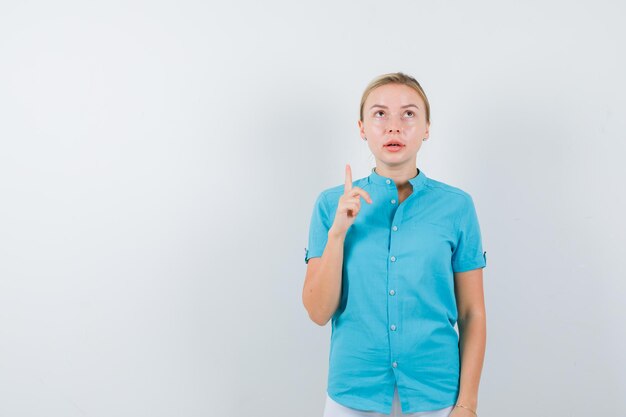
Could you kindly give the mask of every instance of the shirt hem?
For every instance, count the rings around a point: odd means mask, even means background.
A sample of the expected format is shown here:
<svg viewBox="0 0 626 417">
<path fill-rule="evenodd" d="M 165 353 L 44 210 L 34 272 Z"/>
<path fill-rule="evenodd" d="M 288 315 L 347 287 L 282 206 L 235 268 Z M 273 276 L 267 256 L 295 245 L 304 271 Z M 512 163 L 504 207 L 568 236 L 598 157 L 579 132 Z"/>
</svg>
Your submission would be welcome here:
<svg viewBox="0 0 626 417">
<path fill-rule="evenodd" d="M 371 401 L 364 401 L 363 399 L 356 397 L 343 398 L 339 398 L 327 391 L 327 395 L 334 401 L 339 404 L 345 407 L 351 408 L 355 410 L 360 411 L 376 412 L 386 414 L 390 414 L 392 410 L 392 404 L 390 404 L 384 408 L 380 408 L 378 404 Z"/>
<path fill-rule="evenodd" d="M 345 407 L 351 408 L 358 411 L 363 411 L 376 412 L 384 414 L 390 414 L 393 408 L 393 404 L 390 404 L 384 408 L 380 408 L 380 405 L 371 401 L 367 401 L 357 397 L 339 398 L 327 391 L 327 395 L 335 402 Z M 410 407 L 406 410 L 401 408 L 403 414 L 422 412 L 434 412 L 454 406 L 456 403 L 456 395 L 454 399 L 441 402 L 429 402 L 428 408 L 418 407 Z"/>
</svg>

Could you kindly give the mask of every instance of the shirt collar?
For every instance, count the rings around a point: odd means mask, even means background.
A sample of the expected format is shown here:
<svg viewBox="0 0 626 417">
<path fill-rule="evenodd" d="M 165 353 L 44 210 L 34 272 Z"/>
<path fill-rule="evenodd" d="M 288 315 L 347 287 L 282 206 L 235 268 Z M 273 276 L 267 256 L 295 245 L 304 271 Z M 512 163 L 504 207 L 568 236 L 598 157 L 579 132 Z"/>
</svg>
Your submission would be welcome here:
<svg viewBox="0 0 626 417">
<path fill-rule="evenodd" d="M 371 173 L 368 177 L 368 183 L 372 183 L 385 186 L 389 188 L 396 188 L 393 178 L 383 176 L 377 173 L 373 167 Z M 426 182 L 427 178 L 423 171 L 424 170 L 419 169 L 419 174 L 413 177 L 408 180 L 411 184 L 414 191 L 418 190 L 422 188 Z"/>
</svg>

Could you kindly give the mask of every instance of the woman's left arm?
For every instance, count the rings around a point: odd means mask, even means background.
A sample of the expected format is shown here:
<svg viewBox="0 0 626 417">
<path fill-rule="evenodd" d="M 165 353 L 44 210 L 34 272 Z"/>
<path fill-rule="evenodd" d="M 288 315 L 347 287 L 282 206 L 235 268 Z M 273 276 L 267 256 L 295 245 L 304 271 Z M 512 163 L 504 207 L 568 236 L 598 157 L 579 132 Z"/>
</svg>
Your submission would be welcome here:
<svg viewBox="0 0 626 417">
<path fill-rule="evenodd" d="M 460 376 L 460 389 L 457 403 L 468 407 L 477 412 L 478 390 L 485 352 L 486 340 L 486 317 L 483 288 L 483 273 L 482 268 L 454 273 L 455 289 L 457 304 L 461 369 Z M 458 407 L 454 411 L 459 412 L 466 409 Z"/>
</svg>

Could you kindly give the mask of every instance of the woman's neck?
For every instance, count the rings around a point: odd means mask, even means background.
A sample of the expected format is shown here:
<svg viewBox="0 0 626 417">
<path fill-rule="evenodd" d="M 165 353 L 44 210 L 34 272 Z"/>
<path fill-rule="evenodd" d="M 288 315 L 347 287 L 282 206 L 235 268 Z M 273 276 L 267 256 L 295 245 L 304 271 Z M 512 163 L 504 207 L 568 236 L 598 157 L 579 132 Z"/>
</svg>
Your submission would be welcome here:
<svg viewBox="0 0 626 417">
<path fill-rule="evenodd" d="M 380 175 L 391 178 L 394 182 L 399 191 L 404 190 L 412 190 L 412 185 L 408 180 L 414 178 L 419 174 L 419 169 L 417 168 L 409 174 L 402 172 L 381 172 L 376 168 L 374 168 L 375 172 Z"/>
</svg>

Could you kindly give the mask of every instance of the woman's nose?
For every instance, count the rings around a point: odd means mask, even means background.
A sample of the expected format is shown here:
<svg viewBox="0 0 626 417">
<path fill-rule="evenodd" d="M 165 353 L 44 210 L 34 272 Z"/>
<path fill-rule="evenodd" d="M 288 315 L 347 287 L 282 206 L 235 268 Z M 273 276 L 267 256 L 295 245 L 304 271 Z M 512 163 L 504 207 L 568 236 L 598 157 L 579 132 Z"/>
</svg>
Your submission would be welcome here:
<svg viewBox="0 0 626 417">
<path fill-rule="evenodd" d="M 395 118 L 390 118 L 392 119 L 388 120 L 387 126 L 387 130 L 391 133 L 394 131 L 398 132 L 400 131 L 399 127 L 401 122 Z"/>
</svg>

